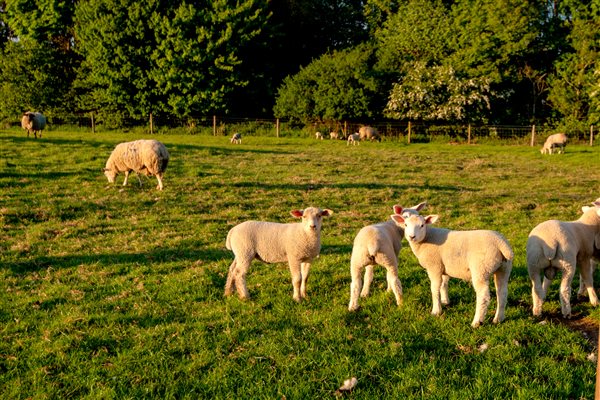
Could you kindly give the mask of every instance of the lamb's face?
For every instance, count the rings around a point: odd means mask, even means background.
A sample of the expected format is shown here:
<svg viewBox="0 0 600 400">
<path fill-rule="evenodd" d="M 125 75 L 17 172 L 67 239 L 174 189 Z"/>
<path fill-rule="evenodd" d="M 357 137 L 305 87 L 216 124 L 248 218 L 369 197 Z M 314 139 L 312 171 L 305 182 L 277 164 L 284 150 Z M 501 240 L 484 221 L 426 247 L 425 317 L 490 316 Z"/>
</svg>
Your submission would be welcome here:
<svg viewBox="0 0 600 400">
<path fill-rule="evenodd" d="M 109 183 L 114 183 L 116 178 L 117 174 L 115 171 L 108 169 L 104 169 L 104 174 L 107 178 Z"/>
<path fill-rule="evenodd" d="M 302 218 L 302 224 L 305 231 L 309 233 L 313 233 L 320 232 L 322 225 L 322 218 L 333 214 L 333 211 L 328 209 L 322 210 L 320 208 L 310 207 L 303 210 L 295 210 L 291 212 L 292 215 L 299 218 Z"/>
<path fill-rule="evenodd" d="M 410 242 L 420 243 L 425 237 L 426 235 L 426 221 L 422 216 L 418 215 L 409 215 L 408 218 L 404 218 L 404 230 L 406 239 Z"/>
</svg>

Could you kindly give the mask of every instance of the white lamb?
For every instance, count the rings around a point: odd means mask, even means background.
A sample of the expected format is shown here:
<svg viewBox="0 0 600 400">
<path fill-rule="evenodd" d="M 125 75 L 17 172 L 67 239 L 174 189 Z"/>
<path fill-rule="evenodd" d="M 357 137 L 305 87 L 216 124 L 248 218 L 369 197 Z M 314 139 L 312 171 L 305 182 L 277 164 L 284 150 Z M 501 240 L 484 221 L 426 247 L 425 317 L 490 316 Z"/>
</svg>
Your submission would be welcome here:
<svg viewBox="0 0 600 400">
<path fill-rule="evenodd" d="M 338 139 L 339 137 L 338 133 L 334 131 L 333 131 L 331 132 L 330 133 L 330 139 Z"/>
<path fill-rule="evenodd" d="M 444 289 L 443 280 L 445 275 L 467 281 L 471 281 L 476 293 L 476 311 L 471 326 L 477 327 L 484 322 L 490 300 L 489 281 L 493 273 L 496 288 L 497 306 L 493 322 L 498 324 L 504 320 L 504 314 L 507 301 L 508 285 L 514 254 L 507 240 L 498 232 L 487 230 L 455 231 L 429 226 L 438 220 L 438 215 L 430 215 L 425 217 L 418 215 L 411 215 L 407 218 L 397 215 L 392 215 L 393 219 L 404 227 L 406 237 L 414 254 L 418 259 L 421 266 L 426 269 L 431 282 L 431 287 L 433 304 L 432 315 L 439 315 L 441 311 L 440 296 L 447 299 L 447 284 Z M 446 294 L 440 294 L 442 290 L 446 290 Z"/>
<path fill-rule="evenodd" d="M 549 136 L 546 140 L 540 152 L 543 154 L 553 154 L 554 150 L 557 149 L 558 154 L 563 153 L 566 146 L 567 140 L 567 136 L 563 133 L 558 133 Z"/>
<path fill-rule="evenodd" d="M 348 146 L 351 142 L 353 145 L 360 144 L 359 139 L 360 141 L 360 137 L 359 133 L 355 133 L 350 135 L 349 135 L 347 140 L 347 144 Z"/>
<path fill-rule="evenodd" d="M 128 177 L 130 172 L 142 173 L 148 176 L 156 175 L 158 182 L 157 189 L 163 190 L 163 183 L 162 179 L 167 167 L 169 160 L 169 154 L 165 146 L 161 142 L 154 140 L 136 140 L 136 141 L 121 143 L 116 146 L 109 157 L 103 170 L 105 175 L 110 183 L 114 183 L 117 175 L 122 171 L 125 176 L 123 186 L 127 185 Z"/>
<path fill-rule="evenodd" d="M 373 279 L 373 270 L 375 263 L 387 269 L 387 284 L 388 290 L 393 292 L 398 306 L 402 301 L 402 289 L 398 274 L 398 255 L 401 248 L 401 243 L 404 233 L 403 229 L 393 220 L 363 227 L 355 236 L 351 259 L 351 272 L 352 280 L 350 288 L 350 300 L 348 308 L 351 311 L 358 310 L 359 292 L 361 297 L 368 297 L 371 283 Z M 417 214 L 428 203 L 422 202 L 416 206 L 404 209 L 398 205 L 393 206 L 394 213 L 407 217 L 412 214 Z M 364 287 L 361 278 L 363 268 L 365 268 Z"/>
<path fill-rule="evenodd" d="M 266 263 L 288 262 L 292 278 L 293 290 L 293 299 L 299 302 L 306 297 L 306 286 L 312 260 L 319 255 L 321 246 L 320 237 L 323 217 L 332 216 L 333 210 L 310 207 L 303 210 L 292 210 L 291 215 L 298 218 L 303 218 L 301 222 L 284 224 L 280 223 L 253 221 L 247 221 L 233 227 L 228 233 L 226 243 L 227 249 L 232 250 L 235 257 L 230 267 L 225 288 L 225 296 L 231 295 L 235 287 L 241 299 L 247 299 L 249 295 L 246 284 L 246 275 L 252 261 L 255 258 Z"/>
<path fill-rule="evenodd" d="M 592 258 L 600 255 L 600 201 L 596 200 L 593 207 L 583 207 L 584 214 L 577 220 L 568 222 L 553 220 L 545 221 L 538 225 L 530 232 L 526 247 L 528 271 L 532 283 L 533 315 L 540 316 L 542 312 L 542 306 L 551 282 L 557 271 L 561 270 L 560 299 L 562 316 L 568 319 L 571 315 L 570 297 L 572 280 L 578 266 L 584 287 L 588 294 L 590 302 L 594 306 L 598 305 L 598 298 L 593 286 L 592 265 Z M 545 278 L 542 283 L 542 274 Z"/>
<path fill-rule="evenodd" d="M 319 140 L 323 140 L 323 136 L 321 132 L 317 132 L 315 133 L 315 137 L 317 140 L 321 139 Z"/>
<path fill-rule="evenodd" d="M 230 141 L 232 144 L 241 144 L 242 142 L 242 137 L 241 133 L 234 133 L 231 138 Z"/>
</svg>

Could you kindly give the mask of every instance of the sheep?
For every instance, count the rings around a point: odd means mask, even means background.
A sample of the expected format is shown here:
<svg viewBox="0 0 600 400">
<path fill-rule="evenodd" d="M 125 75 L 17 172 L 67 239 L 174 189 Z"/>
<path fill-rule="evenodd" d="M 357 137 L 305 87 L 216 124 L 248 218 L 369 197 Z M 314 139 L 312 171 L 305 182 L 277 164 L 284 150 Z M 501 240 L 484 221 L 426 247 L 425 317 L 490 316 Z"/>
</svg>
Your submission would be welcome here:
<svg viewBox="0 0 600 400">
<path fill-rule="evenodd" d="M 558 133 L 549 136 L 546 140 L 541 150 L 540 149 L 541 154 L 553 154 L 555 148 L 559 154 L 564 152 L 564 148 L 566 147 L 567 137 L 564 133 Z"/>
<path fill-rule="evenodd" d="M 351 142 L 353 145 L 360 144 L 359 139 L 360 141 L 360 137 L 359 133 L 355 133 L 350 135 L 349 135 L 347 140 L 347 144 L 348 146 Z"/>
<path fill-rule="evenodd" d="M 143 173 L 148 176 L 155 175 L 158 181 L 157 189 L 163 190 L 163 176 L 166 170 L 169 160 L 169 154 L 165 146 L 161 142 L 154 140 L 136 140 L 136 141 L 120 143 L 114 149 L 109 157 L 103 170 L 105 175 L 110 183 L 114 183 L 117 175 L 122 171 L 125 176 L 123 186 L 127 185 L 128 177 L 130 172 L 134 171 L 138 173 Z"/>
<path fill-rule="evenodd" d="M 323 140 L 323 136 L 321 132 L 317 132 L 315 133 L 315 137 L 317 140 L 321 139 L 319 140 Z"/>
<path fill-rule="evenodd" d="M 27 131 L 27 136 L 28 138 L 30 133 L 33 133 L 35 138 L 37 139 L 37 133 L 39 133 L 39 137 L 42 138 L 42 131 L 45 127 L 47 122 L 45 116 L 39 112 L 25 112 L 22 117 L 21 124 L 22 128 Z"/>
<path fill-rule="evenodd" d="M 593 286 L 592 265 L 592 258 L 597 258 L 600 254 L 600 201 L 596 200 L 593 207 L 583 207 L 584 214 L 577 220 L 568 222 L 556 220 L 551 220 L 540 223 L 530 232 L 526 246 L 528 272 L 532 285 L 532 311 L 534 316 L 541 316 L 543 302 L 547 294 L 551 281 L 559 270 L 561 271 L 560 297 L 561 311 L 564 318 L 570 318 L 571 314 L 570 298 L 571 292 L 571 283 L 577 267 L 579 268 L 584 287 L 587 291 L 590 303 L 594 306 L 598 305 L 598 298 Z M 542 274 L 545 278 L 542 284 Z"/>
<path fill-rule="evenodd" d="M 333 131 L 331 132 L 330 133 L 330 139 L 339 139 L 339 136 L 337 132 Z"/>
<path fill-rule="evenodd" d="M 444 275 L 461 279 L 467 281 L 471 281 L 476 293 L 476 312 L 471 325 L 474 329 L 484 322 L 490 300 L 489 281 L 493 273 L 497 299 L 497 307 L 493 322 L 498 324 L 504 320 L 508 289 L 508 282 L 511 270 L 514 254 L 508 241 L 498 232 L 489 230 L 456 231 L 428 226 L 438 221 L 439 215 L 409 215 L 407 219 L 400 215 L 394 215 L 391 217 L 405 229 L 404 234 L 413 252 L 420 264 L 427 272 L 430 279 L 433 304 L 431 314 L 435 316 L 440 315 L 441 311 L 440 297 L 448 301 L 447 290 L 447 285 L 444 281 Z M 442 296 L 440 291 L 446 291 Z"/>
<path fill-rule="evenodd" d="M 360 140 L 364 140 L 368 139 L 372 141 L 374 140 L 381 141 L 380 137 L 378 133 L 377 129 L 369 126 L 361 126 L 359 130 Z"/>
<path fill-rule="evenodd" d="M 361 297 L 367 297 L 373 277 L 373 268 L 376 263 L 387 269 L 387 284 L 388 290 L 394 293 L 397 305 L 401 305 L 402 299 L 402 289 L 398 274 L 398 255 L 401 248 L 401 243 L 404 233 L 401 227 L 392 220 L 363 227 L 355 237 L 352 252 L 350 269 L 352 280 L 350 288 L 350 294 L 349 311 L 354 311 L 358 309 L 359 291 Z M 403 208 L 397 204 L 393 206 L 394 213 L 402 215 L 406 217 L 411 214 L 417 214 L 427 203 L 423 202 L 410 208 Z M 361 279 L 362 268 L 365 268 L 364 287 Z"/>
<path fill-rule="evenodd" d="M 241 144 L 242 142 L 242 137 L 241 133 L 234 133 L 231 138 L 230 141 L 232 144 Z"/>
<path fill-rule="evenodd" d="M 306 286 L 312 260 L 319 256 L 321 244 L 320 239 L 322 223 L 322 217 L 327 217 L 333 214 L 333 210 L 310 207 L 303 210 L 291 210 L 291 215 L 297 218 L 302 218 L 302 222 L 294 223 L 281 223 L 254 221 L 247 221 L 233 227 L 228 233 L 225 246 L 234 253 L 234 259 L 229 269 L 225 287 L 225 296 L 231 295 L 235 286 L 241 299 L 248 299 L 249 295 L 246 284 L 246 275 L 251 263 L 254 258 L 266 263 L 273 263 L 288 262 L 292 278 L 293 292 L 293 299 L 298 302 L 306 297 Z"/>
</svg>

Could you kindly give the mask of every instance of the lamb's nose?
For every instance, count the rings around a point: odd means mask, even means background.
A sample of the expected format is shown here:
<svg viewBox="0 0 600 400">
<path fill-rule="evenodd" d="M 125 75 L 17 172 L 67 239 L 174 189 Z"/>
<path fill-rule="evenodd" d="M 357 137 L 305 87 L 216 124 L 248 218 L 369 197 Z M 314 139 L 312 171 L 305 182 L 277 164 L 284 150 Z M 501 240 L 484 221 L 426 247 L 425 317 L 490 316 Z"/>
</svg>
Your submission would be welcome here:
<svg viewBox="0 0 600 400">
<path fill-rule="evenodd" d="M 415 237 L 414 235 L 410 235 L 409 238 L 409 240 L 414 241 Z"/>
</svg>

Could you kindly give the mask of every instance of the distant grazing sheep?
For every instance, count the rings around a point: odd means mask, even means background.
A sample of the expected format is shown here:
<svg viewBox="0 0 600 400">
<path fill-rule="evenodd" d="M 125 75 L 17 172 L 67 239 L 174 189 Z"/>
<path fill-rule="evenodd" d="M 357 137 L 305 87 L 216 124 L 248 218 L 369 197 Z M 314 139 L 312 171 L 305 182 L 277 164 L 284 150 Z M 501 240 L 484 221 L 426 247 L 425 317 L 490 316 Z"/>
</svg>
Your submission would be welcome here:
<svg viewBox="0 0 600 400">
<path fill-rule="evenodd" d="M 564 149 L 568 140 L 567 136 L 563 133 L 558 133 L 549 136 L 546 140 L 540 152 L 543 154 L 553 154 L 556 148 L 557 153 L 564 153 Z"/>
<path fill-rule="evenodd" d="M 46 117 L 42 114 L 38 112 L 25 112 L 22 117 L 21 124 L 23 129 L 27 130 L 27 136 L 28 138 L 30 133 L 33 133 L 35 138 L 37 138 L 37 134 L 39 131 L 39 137 L 42 138 L 42 131 L 46 125 Z"/>
<path fill-rule="evenodd" d="M 230 140 L 231 143 L 234 144 L 241 144 L 242 142 L 242 137 L 241 133 L 234 133 Z"/>
<path fill-rule="evenodd" d="M 557 272 L 561 270 L 560 299 L 562 316 L 568 319 L 571 315 L 570 297 L 572 280 L 578 266 L 584 287 L 588 294 L 590 302 L 594 306 L 598 305 L 598 298 L 593 286 L 592 265 L 592 258 L 600 256 L 600 200 L 593 203 L 593 207 L 582 207 L 584 212 L 578 220 L 567 222 L 556 220 L 545 221 L 538 225 L 530 232 L 526 247 L 528 271 L 532 284 L 533 316 L 540 316 L 542 312 L 542 306 L 551 282 Z"/>
<path fill-rule="evenodd" d="M 302 220 L 302 222 L 285 224 L 281 223 L 254 221 L 247 221 L 233 227 L 228 233 L 225 246 L 234 253 L 234 259 L 229 269 L 225 289 L 225 296 L 231 295 L 235 287 L 241 299 L 247 299 L 249 295 L 246 284 L 246 276 L 251 263 L 255 258 L 266 263 L 273 263 L 288 262 L 292 278 L 293 290 L 293 299 L 299 302 L 306 297 L 306 286 L 312 260 L 320 254 L 322 218 L 333 215 L 332 210 L 310 207 L 303 210 L 291 210 L 291 215 Z"/>
<path fill-rule="evenodd" d="M 330 133 L 330 139 L 339 139 L 339 136 L 337 132 L 333 131 L 331 132 Z"/>
<path fill-rule="evenodd" d="M 484 322 L 490 300 L 489 281 L 493 273 L 496 288 L 497 304 L 496 312 L 493 322 L 498 324 L 504 320 L 508 289 L 508 282 L 511 270 L 514 254 L 507 240 L 498 232 L 487 230 L 455 231 L 429 226 L 438 220 L 438 215 L 431 215 L 424 217 L 420 215 L 411 215 L 405 218 L 400 215 L 395 215 L 391 217 L 405 229 L 404 234 L 420 264 L 427 272 L 431 283 L 433 306 L 431 314 L 438 316 L 441 312 L 441 306 L 440 302 L 441 290 L 447 290 L 447 285 L 444 289 L 444 275 L 472 282 L 476 295 L 476 311 L 471 326 L 477 327 Z"/>
<path fill-rule="evenodd" d="M 154 140 L 136 140 L 136 141 L 121 143 L 116 146 L 109 158 L 103 171 L 110 183 L 114 183 L 117 175 L 122 171 L 125 176 L 123 186 L 127 185 L 128 177 L 130 172 L 142 173 L 148 176 L 156 175 L 158 182 L 157 189 L 163 190 L 163 183 L 162 179 L 167 167 L 169 160 L 169 154 L 165 146 L 161 142 Z"/>
<path fill-rule="evenodd" d="M 318 141 L 318 139 L 323 140 L 323 136 L 321 132 L 317 132 L 315 133 L 315 137 Z"/>
<path fill-rule="evenodd" d="M 351 145 L 349 144 L 352 143 L 352 145 L 360 144 L 359 139 L 360 141 L 360 136 L 358 133 L 354 133 L 354 134 L 349 135 L 347 141 L 347 145 Z"/>
<path fill-rule="evenodd" d="M 368 140 L 372 141 L 374 140 L 381 141 L 380 137 L 378 133 L 377 129 L 369 126 L 362 126 L 359 130 L 360 141 L 369 139 Z"/>
<path fill-rule="evenodd" d="M 351 312 L 358 309 L 359 292 L 361 297 L 368 297 L 371 283 L 373 279 L 373 268 L 376 263 L 387 269 L 387 290 L 393 292 L 398 306 L 402 301 L 402 289 L 398 274 L 398 255 L 401 248 L 401 243 L 404 233 L 403 229 L 393 220 L 388 221 L 363 227 L 355 237 L 352 252 L 350 269 L 352 280 L 350 290 L 350 300 L 348 308 Z M 410 208 L 404 208 L 398 205 L 393 206 L 394 213 L 407 217 L 411 214 L 417 214 L 427 203 L 423 202 Z M 361 279 L 362 269 L 365 268 L 364 286 Z"/>
</svg>

